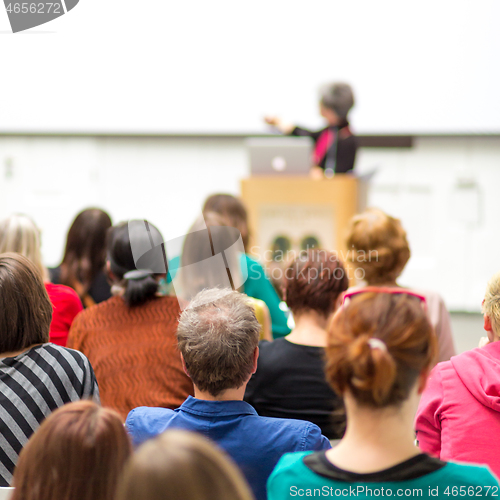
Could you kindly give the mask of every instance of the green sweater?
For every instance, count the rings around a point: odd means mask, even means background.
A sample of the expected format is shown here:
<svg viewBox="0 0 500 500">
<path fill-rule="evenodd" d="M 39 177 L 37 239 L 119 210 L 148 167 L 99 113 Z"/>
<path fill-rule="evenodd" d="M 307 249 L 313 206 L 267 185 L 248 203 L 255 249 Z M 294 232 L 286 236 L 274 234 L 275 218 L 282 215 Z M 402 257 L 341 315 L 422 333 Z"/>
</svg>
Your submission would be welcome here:
<svg viewBox="0 0 500 500">
<path fill-rule="evenodd" d="M 285 314 L 280 308 L 280 299 L 272 284 L 266 275 L 264 269 L 260 263 L 255 259 L 246 254 L 242 254 L 241 265 L 243 271 L 246 268 L 248 272 L 243 288 L 244 293 L 250 297 L 259 299 L 265 302 L 269 310 L 271 318 L 273 338 L 287 336 L 291 331 L 287 325 L 287 319 Z"/>
<path fill-rule="evenodd" d="M 268 500 L 279 500 L 301 498 L 344 498 L 353 497 L 373 500 L 374 497 L 415 498 L 436 498 L 446 500 L 462 497 L 466 498 L 479 497 L 483 500 L 487 498 L 498 498 L 500 494 L 498 481 L 485 466 L 467 465 L 450 462 L 444 463 L 425 455 L 421 455 L 387 470 L 371 474 L 356 474 L 343 471 L 331 465 L 325 465 L 324 452 L 318 452 L 313 456 L 310 451 L 283 455 L 267 482 Z M 319 466 L 306 465 L 303 458 L 309 455 L 315 459 Z M 440 464 L 437 469 L 432 464 Z M 319 473 L 312 471 L 318 469 Z"/>
</svg>

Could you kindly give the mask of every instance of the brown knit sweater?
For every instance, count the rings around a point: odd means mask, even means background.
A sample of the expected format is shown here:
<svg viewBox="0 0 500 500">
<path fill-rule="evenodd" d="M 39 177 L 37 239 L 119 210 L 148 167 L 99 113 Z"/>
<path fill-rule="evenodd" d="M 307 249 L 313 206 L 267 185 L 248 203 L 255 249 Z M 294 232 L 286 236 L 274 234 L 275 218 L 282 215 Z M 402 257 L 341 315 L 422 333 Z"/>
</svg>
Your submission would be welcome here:
<svg viewBox="0 0 500 500">
<path fill-rule="evenodd" d="M 179 352 L 177 348 L 176 332 L 180 309 L 176 298 L 172 297 L 155 298 L 139 306 L 129 308 L 121 297 L 113 297 L 108 300 L 83 311 L 75 319 L 70 330 L 67 346 L 80 351 L 88 357 L 93 367 L 97 379 L 102 404 L 119 412 L 124 419 L 130 410 L 139 406 L 155 406 L 175 409 L 183 403 L 187 396 L 193 394 L 192 382 L 183 370 Z"/>
</svg>

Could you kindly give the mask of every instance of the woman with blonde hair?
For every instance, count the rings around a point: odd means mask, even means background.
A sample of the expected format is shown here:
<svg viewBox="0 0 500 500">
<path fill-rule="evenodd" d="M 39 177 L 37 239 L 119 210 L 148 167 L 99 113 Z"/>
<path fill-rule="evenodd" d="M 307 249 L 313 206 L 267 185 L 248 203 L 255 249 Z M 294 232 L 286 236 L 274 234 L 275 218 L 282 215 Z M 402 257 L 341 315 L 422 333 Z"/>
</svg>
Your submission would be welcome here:
<svg viewBox="0 0 500 500">
<path fill-rule="evenodd" d="M 270 477 L 267 486 L 268 500 L 283 500 L 298 497 L 317 496 L 316 492 L 326 492 L 328 496 L 357 496 L 363 498 L 379 497 L 420 496 L 446 499 L 451 496 L 493 493 L 498 492 L 499 482 L 486 467 L 445 462 L 421 452 L 415 444 L 413 422 L 416 408 L 437 352 L 436 336 L 424 310 L 425 298 L 414 293 L 397 289 L 371 288 L 346 293 L 344 304 L 330 325 L 326 357 L 326 378 L 334 390 L 344 398 L 348 424 L 345 435 L 336 448 L 316 453 L 304 452 L 284 455 Z"/>
<path fill-rule="evenodd" d="M 53 315 L 50 330 L 50 342 L 65 347 L 69 330 L 76 315 L 83 309 L 82 304 L 76 292 L 67 286 L 50 283 L 48 271 L 42 263 L 40 233 L 32 219 L 24 215 L 13 215 L 0 222 L 0 254 L 10 252 L 21 254 L 34 264 L 44 281 L 45 286 L 53 307 Z"/>
<path fill-rule="evenodd" d="M 347 239 L 347 247 L 349 251 L 349 260 L 361 273 L 356 272 L 357 278 L 360 274 L 368 286 L 382 286 L 398 290 L 402 288 L 397 281 L 404 269 L 411 255 L 405 231 L 399 219 L 393 217 L 376 208 L 370 208 L 362 213 L 353 217 L 350 223 Z M 451 320 L 443 300 L 438 293 L 428 290 L 415 290 L 426 298 L 426 307 L 429 318 L 436 332 L 439 348 L 438 361 L 444 361 L 450 359 L 456 353 L 451 328 Z"/>
<path fill-rule="evenodd" d="M 171 430 L 143 444 L 134 455 L 127 466 L 118 490 L 117 500 L 253 500 L 253 496 L 241 473 L 232 461 L 212 443 L 200 435 L 180 430 Z"/>
<path fill-rule="evenodd" d="M 14 493 L 11 500 L 110 500 L 114 498 L 118 481 L 127 460 L 132 452 L 130 440 L 122 424 L 120 416 L 111 410 L 103 408 L 90 401 L 81 401 L 65 405 L 50 415 L 31 438 L 21 453 L 13 478 Z"/>
</svg>

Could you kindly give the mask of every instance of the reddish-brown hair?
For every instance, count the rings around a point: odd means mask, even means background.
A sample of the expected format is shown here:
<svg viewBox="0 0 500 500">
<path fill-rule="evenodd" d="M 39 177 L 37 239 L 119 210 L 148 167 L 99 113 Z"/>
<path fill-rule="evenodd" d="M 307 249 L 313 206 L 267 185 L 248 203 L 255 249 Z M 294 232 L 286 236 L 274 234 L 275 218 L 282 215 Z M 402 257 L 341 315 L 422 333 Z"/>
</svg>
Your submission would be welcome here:
<svg viewBox="0 0 500 500">
<path fill-rule="evenodd" d="M 433 329 L 421 304 L 418 299 L 411 296 L 370 292 L 355 296 L 334 318 L 330 327 L 326 355 L 327 359 L 326 374 L 328 381 L 335 391 L 342 395 L 348 390 L 359 404 L 379 408 L 399 404 L 406 400 L 419 375 L 423 370 L 432 366 L 437 354 L 437 340 Z M 385 345 L 386 349 L 370 345 L 370 339 L 380 339 Z"/>
<path fill-rule="evenodd" d="M 15 488 L 12 500 L 109 500 L 114 498 L 118 481 L 127 460 L 131 453 L 131 444 L 120 417 L 116 412 L 101 407 L 90 401 L 78 401 L 63 406 L 50 415 L 33 435 L 21 453 L 14 473 L 13 484 Z"/>
<path fill-rule="evenodd" d="M 361 214 L 354 216 L 350 223 L 347 241 L 347 245 L 349 249 L 349 260 L 363 270 L 364 278 L 367 283 L 371 285 L 385 283 L 396 280 L 403 270 L 410 257 L 410 250 L 406 235 L 399 219 L 389 216 L 380 209 L 370 208 Z"/>
<path fill-rule="evenodd" d="M 340 294 L 348 289 L 348 279 L 343 265 L 336 254 L 325 250 L 314 249 L 300 254 L 285 271 L 283 287 L 284 297 L 289 308 L 296 314 L 302 311 L 313 310 L 327 317 L 334 311 L 335 303 Z"/>
</svg>

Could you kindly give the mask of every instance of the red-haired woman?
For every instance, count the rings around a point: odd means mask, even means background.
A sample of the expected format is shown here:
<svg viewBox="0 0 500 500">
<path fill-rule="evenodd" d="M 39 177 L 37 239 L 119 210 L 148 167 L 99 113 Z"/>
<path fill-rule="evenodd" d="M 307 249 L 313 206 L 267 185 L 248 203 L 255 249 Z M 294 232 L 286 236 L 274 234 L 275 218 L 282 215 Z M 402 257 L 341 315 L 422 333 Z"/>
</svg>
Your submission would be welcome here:
<svg viewBox="0 0 500 500">
<path fill-rule="evenodd" d="M 68 404 L 57 410 L 46 419 L 22 451 L 13 479 L 14 493 L 11 500 L 110 500 L 114 498 L 119 478 L 126 462 L 131 453 L 131 444 L 118 414 L 111 410 L 105 409 L 90 401 L 81 401 Z"/>
<path fill-rule="evenodd" d="M 260 352 L 257 371 L 246 388 L 245 400 L 254 406 L 260 415 L 269 417 L 302 419 L 315 423 L 329 439 L 338 439 L 342 437 L 345 425 L 345 418 L 340 399 L 326 382 L 324 374 L 324 349 L 327 344 L 327 326 L 339 304 L 341 296 L 348 286 L 348 280 L 343 266 L 336 254 L 323 250 L 311 250 L 298 256 L 286 270 L 284 277 L 284 295 L 294 317 L 295 327 L 289 335 L 271 342 L 262 341 L 259 346 Z"/>
<path fill-rule="evenodd" d="M 350 491 L 363 498 L 370 496 L 433 496 L 444 499 L 462 492 L 462 496 L 490 492 L 498 494 L 499 483 L 486 467 L 447 463 L 422 453 L 415 445 L 413 421 L 419 397 L 424 388 L 428 374 L 436 356 L 436 337 L 419 298 L 394 290 L 395 293 L 359 292 L 334 318 L 329 331 L 326 374 L 330 384 L 344 399 L 348 423 L 345 436 L 336 447 L 325 452 L 288 454 L 282 458 L 268 481 L 268 500 L 279 500 L 302 496 L 312 496 L 316 490 L 331 492 L 332 496 L 349 496 Z"/>
</svg>

